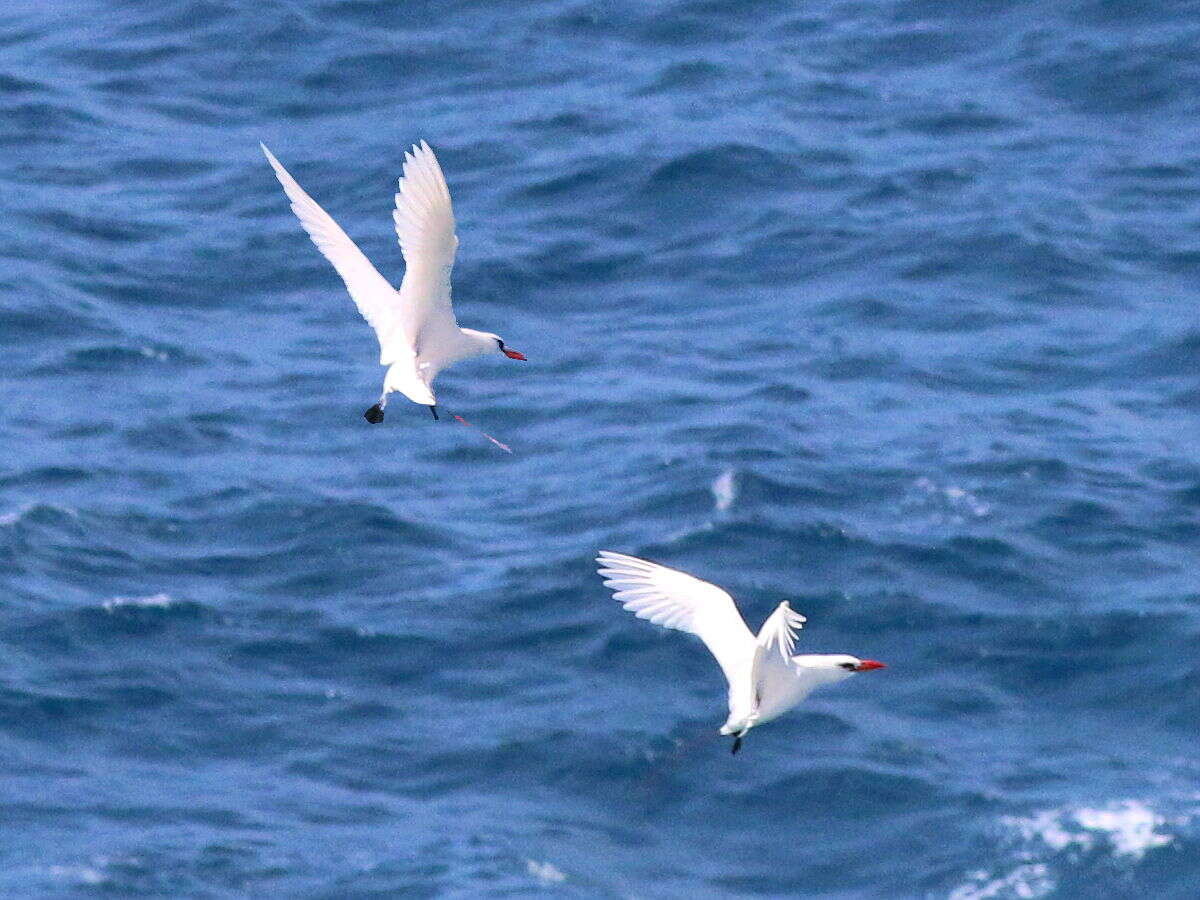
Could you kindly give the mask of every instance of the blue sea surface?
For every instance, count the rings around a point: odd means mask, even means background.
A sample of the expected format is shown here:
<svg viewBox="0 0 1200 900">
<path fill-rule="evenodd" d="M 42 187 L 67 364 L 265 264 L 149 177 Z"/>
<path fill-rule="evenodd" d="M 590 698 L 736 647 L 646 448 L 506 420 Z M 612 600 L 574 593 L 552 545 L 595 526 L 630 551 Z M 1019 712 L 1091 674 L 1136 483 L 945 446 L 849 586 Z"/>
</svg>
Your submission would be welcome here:
<svg viewBox="0 0 1200 900">
<path fill-rule="evenodd" d="M 368 0 L 10 0 L 0 12 L 0 889 L 3 897 L 1166 898 L 1200 897 L 1200 7 L 1191 2 L 1003 0 L 732 0 L 397 3 Z M 436 149 L 453 193 L 461 245 L 453 284 L 460 323 L 500 334 L 530 362 L 480 358 L 441 375 L 439 402 L 513 447 L 513 455 L 395 395 L 381 426 L 362 420 L 383 381 L 374 336 L 295 219 L 259 148 L 262 139 L 395 284 L 404 270 L 389 214 L 405 148 L 424 138 Z M 601 547 L 645 556 L 722 584 L 755 628 L 782 599 L 809 617 L 798 652 L 849 652 L 890 666 L 825 691 L 728 752 L 722 676 L 700 642 L 625 614 L 593 571 Z"/>
</svg>

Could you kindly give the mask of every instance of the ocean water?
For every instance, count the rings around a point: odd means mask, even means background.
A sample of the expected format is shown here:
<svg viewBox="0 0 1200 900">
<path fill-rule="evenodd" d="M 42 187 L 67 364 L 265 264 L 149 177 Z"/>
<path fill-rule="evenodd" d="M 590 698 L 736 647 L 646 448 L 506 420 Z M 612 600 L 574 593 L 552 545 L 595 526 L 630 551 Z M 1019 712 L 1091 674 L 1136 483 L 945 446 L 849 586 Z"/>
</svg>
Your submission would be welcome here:
<svg viewBox="0 0 1200 900">
<path fill-rule="evenodd" d="M 529 2 L 9 0 L 0 22 L 0 897 L 448 897 L 1191 898 L 1200 894 L 1200 305 L 1200 7 L 1126 0 Z M 396 398 L 380 427 L 363 422 L 383 378 L 370 330 L 299 227 L 257 146 L 263 139 L 392 280 L 403 273 L 389 215 L 404 148 L 423 137 L 437 149 L 454 195 L 461 245 L 454 290 L 461 323 L 499 333 L 530 360 L 478 359 L 441 376 L 439 400 L 514 448 L 509 457 L 469 430 Z M 753 628 L 784 598 L 809 617 L 799 648 L 883 659 L 890 668 L 829 689 L 729 753 L 721 676 L 702 645 L 624 614 L 593 573 L 599 547 L 644 555 L 721 583 L 736 596 Z"/>
</svg>

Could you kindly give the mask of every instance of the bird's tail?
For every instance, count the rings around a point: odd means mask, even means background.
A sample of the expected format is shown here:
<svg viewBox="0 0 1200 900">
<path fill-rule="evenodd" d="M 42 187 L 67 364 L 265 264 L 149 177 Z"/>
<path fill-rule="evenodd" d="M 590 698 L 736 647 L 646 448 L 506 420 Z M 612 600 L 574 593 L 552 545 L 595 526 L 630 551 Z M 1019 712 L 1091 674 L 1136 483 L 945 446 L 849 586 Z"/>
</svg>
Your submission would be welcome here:
<svg viewBox="0 0 1200 900">
<path fill-rule="evenodd" d="M 389 366 L 385 377 L 384 386 L 385 392 L 399 392 L 403 394 L 415 403 L 430 406 L 436 405 L 436 400 L 430 387 L 419 375 L 411 359 L 398 361 Z"/>
</svg>

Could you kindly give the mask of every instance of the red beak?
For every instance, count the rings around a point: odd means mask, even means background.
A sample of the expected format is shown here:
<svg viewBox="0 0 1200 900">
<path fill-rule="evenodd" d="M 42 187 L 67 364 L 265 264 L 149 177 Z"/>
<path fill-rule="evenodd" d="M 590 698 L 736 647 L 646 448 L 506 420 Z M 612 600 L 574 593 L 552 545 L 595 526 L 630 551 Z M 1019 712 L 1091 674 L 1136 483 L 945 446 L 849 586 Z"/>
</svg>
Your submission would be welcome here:
<svg viewBox="0 0 1200 900">
<path fill-rule="evenodd" d="M 519 352 L 510 348 L 505 348 L 503 351 L 506 356 L 512 359 L 524 361 L 527 360 L 526 356 Z"/>
<path fill-rule="evenodd" d="M 862 660 L 855 671 L 860 672 L 878 669 L 886 668 L 886 664 L 875 660 Z"/>
</svg>

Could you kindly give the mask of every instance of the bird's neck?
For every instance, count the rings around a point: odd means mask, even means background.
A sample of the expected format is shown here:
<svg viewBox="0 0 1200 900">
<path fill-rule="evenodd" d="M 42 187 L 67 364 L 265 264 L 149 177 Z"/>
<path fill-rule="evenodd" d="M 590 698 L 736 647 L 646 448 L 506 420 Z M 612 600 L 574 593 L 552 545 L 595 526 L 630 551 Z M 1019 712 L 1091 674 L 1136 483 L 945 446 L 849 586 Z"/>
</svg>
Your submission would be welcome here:
<svg viewBox="0 0 1200 900">
<path fill-rule="evenodd" d="M 798 673 L 803 673 L 813 684 L 818 685 L 838 682 L 848 677 L 851 673 L 832 663 L 831 657 L 821 654 L 806 654 L 793 657 L 792 662 Z"/>
<path fill-rule="evenodd" d="M 457 358 L 464 359 L 484 354 L 499 348 L 493 336 L 468 328 L 459 328 L 460 335 Z"/>
</svg>

